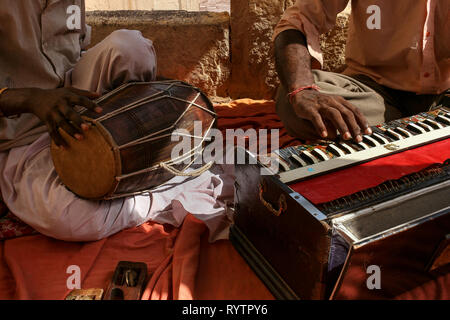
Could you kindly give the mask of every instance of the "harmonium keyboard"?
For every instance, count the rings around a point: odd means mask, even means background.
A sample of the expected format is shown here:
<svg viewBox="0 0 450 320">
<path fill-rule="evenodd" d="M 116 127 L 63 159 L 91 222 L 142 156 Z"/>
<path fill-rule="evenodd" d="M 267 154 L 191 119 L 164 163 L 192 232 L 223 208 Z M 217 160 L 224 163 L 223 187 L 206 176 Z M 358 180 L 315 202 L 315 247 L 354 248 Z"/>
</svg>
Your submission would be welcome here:
<svg viewBox="0 0 450 320">
<path fill-rule="evenodd" d="M 235 215 L 229 238 L 237 250 L 276 297 L 280 299 L 361 299 L 392 298 L 448 273 L 450 268 L 450 110 L 446 104 L 424 113 L 372 127 L 373 134 L 365 136 L 362 143 L 350 141 L 321 142 L 313 145 L 300 145 L 275 151 L 265 156 L 256 155 L 243 148 L 237 148 L 237 158 L 246 160 L 235 166 Z"/>
</svg>

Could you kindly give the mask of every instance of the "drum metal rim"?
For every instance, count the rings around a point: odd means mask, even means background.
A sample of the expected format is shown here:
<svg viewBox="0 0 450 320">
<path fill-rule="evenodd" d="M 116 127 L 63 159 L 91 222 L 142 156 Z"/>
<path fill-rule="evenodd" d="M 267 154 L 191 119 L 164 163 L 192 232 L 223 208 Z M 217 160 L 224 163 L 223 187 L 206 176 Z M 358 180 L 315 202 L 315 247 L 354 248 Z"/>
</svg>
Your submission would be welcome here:
<svg viewBox="0 0 450 320">
<path fill-rule="evenodd" d="M 82 116 L 88 122 L 89 122 L 97 128 L 107 143 L 109 143 L 114 156 L 115 164 L 114 170 L 115 172 L 115 178 L 121 174 L 122 168 L 120 152 L 119 148 L 117 144 L 111 135 L 102 124 L 94 119 Z M 104 195 L 101 199 L 103 199 L 103 197 L 107 197 L 115 193 L 119 184 L 119 180 L 115 179 L 114 178 L 115 182 L 111 190 Z"/>
</svg>

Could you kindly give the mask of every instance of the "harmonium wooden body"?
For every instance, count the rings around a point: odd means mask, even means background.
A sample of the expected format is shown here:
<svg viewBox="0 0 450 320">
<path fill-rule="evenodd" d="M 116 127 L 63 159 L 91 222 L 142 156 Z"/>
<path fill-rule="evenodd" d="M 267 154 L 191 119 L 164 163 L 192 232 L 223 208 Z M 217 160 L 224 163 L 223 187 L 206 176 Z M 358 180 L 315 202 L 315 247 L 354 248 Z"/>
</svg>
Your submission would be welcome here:
<svg viewBox="0 0 450 320">
<path fill-rule="evenodd" d="M 450 110 L 447 104 L 417 115 L 375 126 L 371 136 L 365 136 L 362 143 L 347 141 L 329 142 L 313 145 L 301 145 L 278 150 L 265 157 L 253 154 L 244 148 L 237 148 L 237 159 L 246 159 L 235 165 L 235 215 L 229 238 L 235 247 L 277 299 L 390 299 L 450 272 Z M 278 164 L 279 170 L 273 170 L 274 162 Z"/>
</svg>

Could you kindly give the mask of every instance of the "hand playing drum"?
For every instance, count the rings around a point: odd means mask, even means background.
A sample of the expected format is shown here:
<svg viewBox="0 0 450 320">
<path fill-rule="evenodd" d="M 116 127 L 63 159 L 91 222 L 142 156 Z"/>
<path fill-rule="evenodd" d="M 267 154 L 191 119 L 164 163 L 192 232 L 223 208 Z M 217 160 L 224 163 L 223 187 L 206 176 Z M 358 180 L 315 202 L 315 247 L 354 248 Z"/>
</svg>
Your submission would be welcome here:
<svg viewBox="0 0 450 320">
<path fill-rule="evenodd" d="M 212 104 L 200 90 L 180 81 L 162 81 L 146 83 L 130 83 L 122 86 L 95 101 L 103 110 L 100 114 L 82 107 L 79 111 L 84 121 L 90 124 L 90 130 L 84 132 L 84 140 L 78 141 L 60 128 L 60 133 L 69 147 L 59 149 L 53 141 L 51 149 L 54 166 L 63 183 L 73 192 L 81 197 L 89 199 L 110 199 L 132 195 L 157 187 L 178 174 L 183 175 L 203 150 L 206 137 L 217 120 Z M 184 129 L 194 138 L 194 121 L 200 121 L 202 125 L 202 139 L 193 139 L 194 143 L 191 151 L 175 159 L 171 159 L 172 149 L 177 142 L 173 142 L 171 138 L 173 131 L 177 129 Z"/>
</svg>

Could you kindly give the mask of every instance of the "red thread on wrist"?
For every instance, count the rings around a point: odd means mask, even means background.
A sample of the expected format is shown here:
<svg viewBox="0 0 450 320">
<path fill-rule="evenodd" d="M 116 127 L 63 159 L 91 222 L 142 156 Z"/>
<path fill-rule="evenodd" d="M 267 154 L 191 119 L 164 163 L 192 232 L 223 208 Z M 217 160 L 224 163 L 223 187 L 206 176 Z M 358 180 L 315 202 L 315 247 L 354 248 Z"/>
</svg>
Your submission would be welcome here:
<svg viewBox="0 0 450 320">
<path fill-rule="evenodd" d="M 319 91 L 320 89 L 320 87 L 314 84 L 311 85 L 302 87 L 301 87 L 289 93 L 288 96 L 289 101 L 292 105 L 292 100 L 294 97 L 296 95 L 301 92 L 305 90 L 312 90 Z"/>
</svg>

